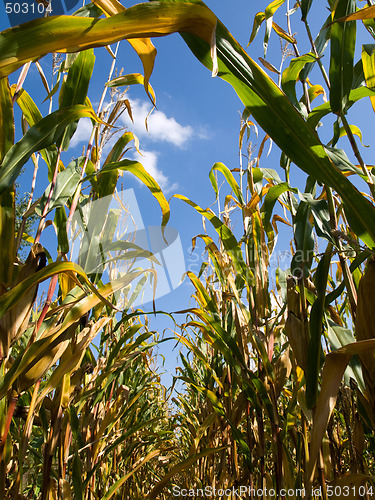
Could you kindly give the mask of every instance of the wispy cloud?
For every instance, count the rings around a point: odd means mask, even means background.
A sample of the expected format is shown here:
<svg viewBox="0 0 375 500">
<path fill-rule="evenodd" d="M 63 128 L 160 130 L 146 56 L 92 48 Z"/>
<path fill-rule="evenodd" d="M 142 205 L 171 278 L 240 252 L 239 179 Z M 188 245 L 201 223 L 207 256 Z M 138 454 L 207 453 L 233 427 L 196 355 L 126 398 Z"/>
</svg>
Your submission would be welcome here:
<svg viewBox="0 0 375 500">
<path fill-rule="evenodd" d="M 145 126 L 145 120 L 151 108 L 149 104 L 145 101 L 135 100 L 131 100 L 131 104 L 134 123 L 130 121 L 129 117 L 124 115 L 124 119 L 125 125 L 139 137 L 146 137 L 153 141 L 163 141 L 168 142 L 178 147 L 183 148 L 194 135 L 194 129 L 189 125 L 182 125 L 176 121 L 174 117 L 169 117 L 163 112 L 159 110 L 154 110 L 148 118 L 148 132 Z"/>
</svg>

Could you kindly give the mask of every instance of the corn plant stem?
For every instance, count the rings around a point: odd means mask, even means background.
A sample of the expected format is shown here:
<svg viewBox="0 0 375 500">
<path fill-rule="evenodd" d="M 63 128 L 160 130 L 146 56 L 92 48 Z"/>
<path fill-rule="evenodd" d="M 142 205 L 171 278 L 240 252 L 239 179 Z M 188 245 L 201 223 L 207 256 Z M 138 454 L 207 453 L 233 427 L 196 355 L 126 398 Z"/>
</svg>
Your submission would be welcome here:
<svg viewBox="0 0 375 500">
<path fill-rule="evenodd" d="M 55 392 L 54 402 L 57 406 L 54 410 L 51 416 L 51 425 L 48 440 L 45 444 L 44 454 L 43 473 L 42 483 L 41 500 L 47 500 L 51 485 L 51 481 L 50 481 L 53 458 L 61 428 L 63 413 L 61 403 L 61 390 L 56 396 Z"/>
<path fill-rule="evenodd" d="M 69 232 L 73 217 L 78 204 L 79 199 L 81 192 L 81 182 L 80 182 L 74 194 L 71 205 L 67 222 L 66 227 L 67 235 Z M 91 152 L 96 131 L 96 124 L 93 129 L 91 134 L 86 152 L 84 164 L 82 167 L 80 178 L 80 181 L 82 181 L 89 159 Z"/>
<path fill-rule="evenodd" d="M 90 137 L 87 148 L 86 152 L 84 166 L 83 164 L 80 181 L 82 180 L 92 150 L 94 139 L 96 132 L 100 125 L 99 124 L 95 124 Z M 81 190 L 81 185 L 79 184 L 73 198 L 71 205 L 66 227 L 68 234 L 70 228 L 73 217 L 78 203 Z M 115 66 L 117 58 L 117 54 L 119 46 L 119 42 L 118 42 L 114 53 L 115 57 L 113 59 L 109 73 L 107 82 L 111 80 Z M 103 106 L 106 94 L 108 90 L 108 86 L 105 86 L 103 91 L 101 97 L 97 110 L 97 115 L 99 116 Z"/>
<path fill-rule="evenodd" d="M 45 303 L 44 304 L 42 311 L 39 317 L 34 331 L 32 337 L 31 335 L 30 341 L 35 338 L 38 331 L 48 311 L 50 304 L 51 304 L 54 292 L 55 291 L 58 279 L 58 275 L 57 274 L 53 276 L 52 277 L 49 286 Z M 61 258 L 61 256 L 58 256 L 58 259 Z"/>
<path fill-rule="evenodd" d="M 272 437 L 274 448 L 275 464 L 274 462 L 275 470 L 275 477 L 276 491 L 280 492 L 283 486 L 282 483 L 282 465 L 283 461 L 282 454 L 282 444 L 280 439 L 280 435 L 279 418 L 277 407 L 277 401 L 274 384 L 271 381 L 270 386 L 270 390 L 269 392 L 272 403 L 274 416 L 274 422 L 271 422 Z M 283 499 L 286 497 L 282 496 L 280 497 Z"/>
<path fill-rule="evenodd" d="M 11 396 L 9 403 L 7 415 L 3 435 L 1 436 L 0 445 L 0 462 L 4 461 L 3 460 L 3 454 L 8 434 L 13 416 L 14 412 L 18 399 L 17 397 Z"/>
<path fill-rule="evenodd" d="M 265 439 L 264 424 L 262 411 L 261 409 L 261 414 L 258 415 L 258 425 L 259 433 L 260 455 L 261 453 L 260 460 L 260 483 L 259 488 L 264 489 L 265 483 Z"/>
<path fill-rule="evenodd" d="M 36 383 L 34 387 L 33 393 L 28 412 L 21 440 L 21 445 L 19 451 L 18 466 L 18 470 L 16 480 L 13 489 L 13 494 L 16 499 L 20 489 L 22 490 L 23 469 L 23 465 L 26 454 L 28 442 L 31 434 L 35 413 L 35 406 L 40 385 L 40 378 Z"/>
<path fill-rule="evenodd" d="M 324 462 L 323 457 L 322 450 L 320 450 L 319 455 L 319 459 L 318 474 L 320 485 L 321 485 L 322 497 L 323 500 L 328 500 L 327 491 L 325 478 L 324 469 Z"/>
<path fill-rule="evenodd" d="M 34 169 L 32 181 L 30 194 L 26 210 L 25 209 L 25 213 L 26 215 L 31 206 L 35 189 L 36 184 L 36 180 L 38 168 L 39 152 L 38 154 L 35 158 L 35 162 L 33 159 L 34 165 Z M 17 255 L 22 239 L 23 231 L 26 223 L 27 217 L 24 215 L 21 222 L 18 232 L 15 247 L 15 255 Z"/>
<path fill-rule="evenodd" d="M 313 51 L 316 58 L 317 58 L 317 62 L 323 77 L 328 89 L 330 89 L 330 83 L 329 78 L 325 69 L 321 61 L 321 59 L 317 51 L 314 40 L 313 39 L 308 21 L 306 19 L 304 20 L 303 20 L 308 37 Z M 297 2 L 300 8 L 301 8 L 301 1 L 297 0 Z"/>
<path fill-rule="evenodd" d="M 305 479 L 304 481 L 306 485 L 308 482 L 307 472 L 309 461 L 309 446 L 307 432 L 307 427 L 306 418 L 302 410 L 301 415 L 302 436 L 303 442 L 304 454 L 304 462 Z M 310 497 L 310 492 L 307 492 L 308 496 L 309 499 Z"/>
<path fill-rule="evenodd" d="M 35 243 L 38 243 L 45 224 L 45 220 L 52 197 L 56 184 L 56 182 L 62 149 L 60 145 L 58 152 L 56 163 L 50 189 L 45 206 L 43 210 L 40 222 L 38 227 L 37 234 L 35 238 Z M 57 285 L 58 275 L 53 275 L 50 282 L 45 303 L 42 310 L 32 336 L 31 335 L 29 343 L 34 339 L 47 313 L 49 307 L 51 303 L 56 286 Z M 61 259 L 61 255 L 58 255 L 58 259 Z"/>
<path fill-rule="evenodd" d="M 306 80 L 301 80 L 302 85 L 308 113 L 312 112 L 311 111 L 310 101 L 308 92 L 308 88 Z M 291 37 L 293 36 L 291 28 L 290 18 L 289 11 L 289 0 L 288 0 L 287 5 L 287 19 L 288 33 Z M 292 42 L 293 49 L 296 57 L 300 56 L 296 42 L 294 42 L 293 44 Z M 281 73 L 281 69 L 280 67 L 280 71 Z"/>
<path fill-rule="evenodd" d="M 357 144 L 351 129 L 345 116 L 342 111 L 339 116 L 342 122 L 345 129 L 346 133 L 354 154 L 358 161 L 364 175 L 367 179 L 367 183 L 370 189 L 371 194 L 374 200 L 375 198 L 375 188 L 373 180 L 364 162 L 357 146 Z"/>
<path fill-rule="evenodd" d="M 42 231 L 43 231 L 47 214 L 54 190 L 56 185 L 56 181 L 57 177 L 61 154 L 62 150 L 60 145 L 58 151 L 57 158 L 54 170 L 53 178 L 51 184 L 50 189 L 45 206 L 44 207 L 40 221 L 35 239 L 35 243 L 38 243 L 40 239 Z"/>
<path fill-rule="evenodd" d="M 116 47 L 114 52 L 114 56 L 109 73 L 108 78 L 108 83 L 112 78 L 112 77 L 117 59 L 117 55 L 119 47 L 120 42 L 117 42 Z M 104 103 L 105 97 L 108 90 L 108 86 L 105 86 L 98 107 L 97 111 L 98 117 L 101 110 Z"/>
<path fill-rule="evenodd" d="M 352 312 L 353 320 L 355 320 L 357 304 L 357 294 L 352 274 L 351 273 L 347 259 L 343 251 L 342 245 L 341 241 L 336 232 L 338 227 L 336 214 L 332 192 L 331 188 L 329 186 L 325 186 L 327 197 L 329 211 L 330 217 L 330 221 L 334 237 L 335 243 L 338 249 L 338 254 L 343 274 L 343 276 L 348 295 L 350 307 Z"/>
<path fill-rule="evenodd" d="M 15 90 L 12 99 L 12 105 L 14 106 L 15 103 L 18 97 L 20 91 L 22 87 L 28 73 L 31 63 L 30 61 L 23 66 L 17 82 Z"/>
</svg>

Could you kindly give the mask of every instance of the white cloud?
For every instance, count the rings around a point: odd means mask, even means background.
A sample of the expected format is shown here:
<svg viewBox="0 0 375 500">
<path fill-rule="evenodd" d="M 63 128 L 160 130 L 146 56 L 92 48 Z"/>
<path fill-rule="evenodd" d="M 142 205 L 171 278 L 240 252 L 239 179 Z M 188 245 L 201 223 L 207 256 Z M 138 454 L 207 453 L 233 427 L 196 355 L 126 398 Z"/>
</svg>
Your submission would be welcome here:
<svg viewBox="0 0 375 500">
<path fill-rule="evenodd" d="M 142 156 L 136 153 L 133 158 L 141 163 L 147 172 L 154 178 L 161 188 L 165 193 L 175 190 L 177 187 L 177 183 L 170 184 L 168 177 L 157 167 L 158 157 L 158 153 L 154 151 L 147 151 L 141 150 Z"/>
<path fill-rule="evenodd" d="M 74 147 L 79 145 L 80 143 L 84 142 L 87 144 L 90 138 L 91 133 L 93 128 L 91 120 L 88 118 L 84 118 L 79 120 L 79 122 L 76 130 L 70 142 L 70 147 Z"/>
<path fill-rule="evenodd" d="M 162 111 L 154 109 L 150 116 L 148 116 L 152 106 L 146 101 L 136 99 L 131 101 L 132 115 L 135 123 L 132 123 L 126 111 L 122 116 L 122 121 L 125 126 L 140 138 L 148 139 L 154 142 L 159 141 L 167 142 L 183 149 L 193 138 L 204 139 L 208 138 L 207 130 L 203 127 L 195 129 L 189 125 L 181 125 L 174 117 L 169 117 Z M 90 137 L 92 130 L 92 124 L 90 118 L 84 118 L 79 121 L 77 129 L 70 143 L 71 147 L 75 147 L 83 143 L 87 143 Z M 104 153 L 108 152 L 118 137 L 113 137 L 108 145 L 106 145 Z M 147 115 L 148 130 L 146 129 L 145 122 Z"/>
<path fill-rule="evenodd" d="M 194 136 L 194 129 L 189 125 L 184 126 L 177 122 L 173 117 L 169 117 L 162 111 L 155 109 L 148 118 L 148 133 L 145 126 L 145 120 L 151 108 L 149 104 L 145 101 L 135 100 L 131 100 L 132 113 L 134 121 L 134 125 L 127 115 L 124 119 L 126 126 L 138 136 L 145 136 L 154 141 L 163 141 L 168 142 L 180 148 L 184 147 L 190 139 Z"/>
</svg>

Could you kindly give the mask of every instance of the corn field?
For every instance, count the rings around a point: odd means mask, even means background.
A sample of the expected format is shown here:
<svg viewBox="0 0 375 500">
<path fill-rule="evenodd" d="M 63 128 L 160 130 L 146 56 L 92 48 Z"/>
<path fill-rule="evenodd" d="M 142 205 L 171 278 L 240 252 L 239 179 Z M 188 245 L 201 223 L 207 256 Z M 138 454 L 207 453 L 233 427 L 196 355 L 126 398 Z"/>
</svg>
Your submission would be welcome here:
<svg viewBox="0 0 375 500">
<path fill-rule="evenodd" d="M 320 30 L 313 34 L 308 19 L 318 0 L 258 2 L 248 46 L 244 49 L 202 1 L 156 0 L 126 8 L 117 0 L 93 0 L 69 16 L 46 16 L 0 32 L 0 499 L 121 499 L 222 498 L 265 499 L 375 499 L 375 167 L 364 161 L 360 124 L 351 123 L 351 109 L 364 98 L 369 117 L 375 109 L 375 6 L 352 0 L 327 0 Z M 132 240 L 116 239 L 115 229 L 122 211 L 111 208 L 127 172 L 143 183 L 160 206 L 162 235 L 166 232 L 171 208 L 158 183 L 129 152 L 140 147 L 138 138 L 128 130 L 115 128 L 121 114 L 133 115 L 126 87 L 140 84 L 153 105 L 157 99 L 151 83 L 153 67 L 159 63 L 151 38 L 180 33 L 194 57 L 214 75 L 230 84 L 244 106 L 239 132 L 240 165 L 233 169 L 219 162 L 206 167 L 213 191 L 207 195 L 207 205 L 216 200 L 215 209 L 202 207 L 183 194 L 173 194 L 174 203 L 187 204 L 204 222 L 192 241 L 203 243 L 206 255 L 198 273 L 186 272 L 192 286 L 194 305 L 173 315 L 180 354 L 173 387 L 163 387 L 155 352 L 164 337 L 151 329 L 146 312 L 134 305 L 144 286 L 156 286 L 155 256 Z M 112 64 L 99 104 L 94 108 L 89 94 L 97 47 L 106 47 Z M 63 163 L 81 118 L 89 118 L 93 131 L 81 155 Z M 128 42 L 142 61 L 143 74 L 116 72 L 116 57 Z M 285 269 L 278 267 L 271 276 L 271 262 L 278 234 L 290 233 L 290 258 Z M 28 93 L 29 68 L 35 66 L 40 77 L 40 92 L 50 108 L 43 116 L 36 103 L 41 99 Z M 266 145 L 271 139 L 278 149 L 280 162 L 274 169 L 262 167 Z M 19 182 L 25 169 L 33 173 L 28 198 L 19 211 Z M 280 69 L 266 60 L 269 38 L 281 40 Z M 264 34 L 264 52 L 259 65 L 252 57 L 252 42 Z M 40 243 L 44 231 L 52 225 L 58 248 L 46 248 Z M 51 53 L 52 86 L 38 60 Z M 91 227 L 90 237 L 75 240 L 70 235 Z M 116 129 L 116 141 L 109 151 L 104 147 Z M 36 182 L 46 190 L 39 199 L 34 196 Z M 78 262 L 71 258 L 73 244 L 80 246 Z M 368 40 L 362 46 L 356 32 L 363 29 Z M 138 268 L 140 258 L 149 261 L 149 270 Z M 303 191 L 295 179 L 304 179 Z"/>
</svg>

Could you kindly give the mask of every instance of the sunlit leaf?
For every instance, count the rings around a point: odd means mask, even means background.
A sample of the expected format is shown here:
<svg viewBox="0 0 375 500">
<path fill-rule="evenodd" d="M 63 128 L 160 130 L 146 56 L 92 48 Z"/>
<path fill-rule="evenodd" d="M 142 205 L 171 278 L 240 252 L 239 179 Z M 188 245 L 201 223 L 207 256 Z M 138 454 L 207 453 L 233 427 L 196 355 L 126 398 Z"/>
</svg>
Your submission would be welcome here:
<svg viewBox="0 0 375 500">
<path fill-rule="evenodd" d="M 212 31 L 215 29 L 216 17 L 206 6 L 200 4 L 152 2 L 148 4 L 138 4 L 120 13 L 104 19 L 94 19 L 85 17 L 69 16 L 56 16 L 41 18 L 26 23 L 19 28 L 10 28 L 0 34 L 0 77 L 5 76 L 14 71 L 27 62 L 36 59 L 42 54 L 53 52 L 78 52 L 89 48 L 109 45 L 119 40 L 153 36 L 163 36 L 177 31 L 193 33 L 201 37 L 210 44 Z M 144 51 L 149 55 L 149 48 L 137 47 L 137 51 L 140 55 Z M 145 72 L 145 83 L 148 84 L 147 75 L 151 70 L 149 66 Z M 153 64 L 150 59 L 148 66 Z"/>
</svg>

